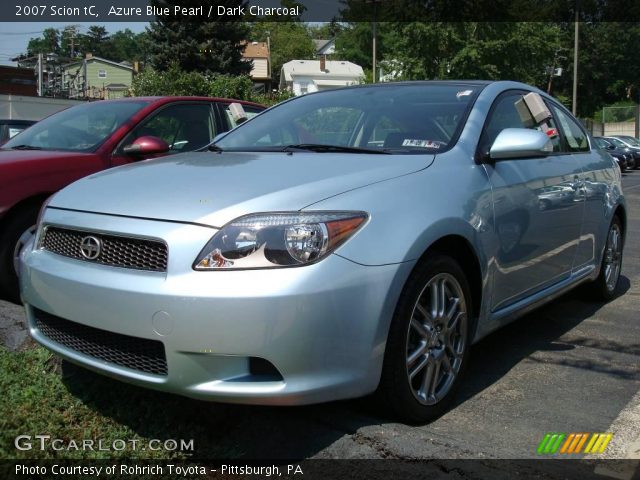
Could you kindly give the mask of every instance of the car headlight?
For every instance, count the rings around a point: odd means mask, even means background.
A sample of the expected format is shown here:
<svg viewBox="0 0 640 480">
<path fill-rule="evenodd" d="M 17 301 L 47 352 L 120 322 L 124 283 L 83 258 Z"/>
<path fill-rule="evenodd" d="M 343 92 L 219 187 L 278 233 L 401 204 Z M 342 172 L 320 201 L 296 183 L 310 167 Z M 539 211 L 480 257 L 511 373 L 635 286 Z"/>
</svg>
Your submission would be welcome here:
<svg viewBox="0 0 640 480">
<path fill-rule="evenodd" d="M 369 216 L 363 212 L 317 212 L 268 213 L 247 215 L 236 219 L 226 225 L 212 237 L 195 260 L 193 268 L 197 270 L 210 270 L 243 269 L 298 266 L 317 262 L 349 239 L 364 223 Z"/>
</svg>

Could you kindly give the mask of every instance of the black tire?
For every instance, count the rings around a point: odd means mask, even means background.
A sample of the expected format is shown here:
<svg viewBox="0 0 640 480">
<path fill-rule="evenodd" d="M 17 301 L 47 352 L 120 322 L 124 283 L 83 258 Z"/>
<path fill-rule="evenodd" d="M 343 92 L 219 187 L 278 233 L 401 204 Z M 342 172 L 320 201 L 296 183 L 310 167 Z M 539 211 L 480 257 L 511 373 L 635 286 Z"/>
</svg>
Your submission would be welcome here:
<svg viewBox="0 0 640 480">
<path fill-rule="evenodd" d="M 600 272 L 596 280 L 588 284 L 586 289 L 589 298 L 596 301 L 610 301 L 615 297 L 617 284 L 618 284 L 622 265 L 622 256 L 624 244 L 624 237 L 620 218 L 616 215 L 612 220 L 607 234 L 607 238 L 600 269 Z M 607 262 L 611 259 L 610 255 L 613 255 L 613 259 L 619 261 L 615 275 L 615 281 L 608 278 Z M 610 242 L 612 233 L 612 229 L 617 230 L 619 240 L 619 252 L 610 252 Z"/>
<path fill-rule="evenodd" d="M 20 302 L 19 286 L 17 274 L 14 267 L 14 253 L 18 242 L 21 236 L 36 223 L 40 205 L 30 205 L 14 213 L 6 221 L 0 234 L 0 291 L 4 297 L 11 301 L 16 302 Z"/>
<path fill-rule="evenodd" d="M 473 329 L 472 316 L 473 308 L 469 285 L 463 271 L 457 262 L 450 257 L 439 253 L 429 255 L 415 268 L 404 287 L 391 323 L 386 345 L 382 376 L 376 395 L 383 408 L 390 409 L 395 418 L 408 423 L 424 423 L 441 415 L 450 407 L 468 361 L 470 341 Z M 464 312 L 461 317 L 456 314 L 460 326 L 464 325 L 464 329 L 455 333 L 457 343 L 453 345 L 454 339 L 447 337 L 440 348 L 438 339 L 432 346 L 434 329 L 429 327 L 439 322 L 433 320 L 433 303 L 427 309 L 418 307 L 418 301 L 432 300 L 427 288 L 432 292 L 432 281 L 438 286 L 454 278 L 459 288 L 452 284 L 449 291 L 463 296 L 459 304 L 459 312 Z M 441 353 L 452 351 L 446 346 L 450 343 L 460 352 L 460 356 L 447 355 L 446 364 L 442 359 Z M 426 390 L 436 390 L 439 386 L 448 388 L 440 399 L 437 394 L 430 395 Z M 415 354 L 425 348 L 429 349 L 410 363 Z M 411 319 L 420 323 L 424 329 L 416 328 Z M 452 303 L 453 295 L 448 304 L 445 299 L 443 311 Z M 426 361 L 423 371 L 417 368 Z M 445 317 L 441 324 L 451 323 Z M 410 380 L 410 373 L 416 371 L 415 376 Z M 458 365 L 455 375 L 453 365 Z M 426 383 L 434 387 L 425 388 Z M 429 309 L 429 316 L 423 313 Z M 439 366 L 433 366 L 440 360 Z"/>
</svg>

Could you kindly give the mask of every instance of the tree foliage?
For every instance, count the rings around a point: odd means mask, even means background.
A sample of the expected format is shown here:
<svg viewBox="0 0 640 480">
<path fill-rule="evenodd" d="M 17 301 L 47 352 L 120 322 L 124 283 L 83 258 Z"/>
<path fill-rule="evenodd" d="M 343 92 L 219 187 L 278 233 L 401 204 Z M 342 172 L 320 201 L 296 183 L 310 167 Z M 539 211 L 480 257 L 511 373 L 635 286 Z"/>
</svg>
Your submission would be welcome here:
<svg viewBox="0 0 640 480">
<path fill-rule="evenodd" d="M 131 92 L 133 96 L 203 96 L 229 98 L 252 101 L 267 105 L 273 104 L 290 97 L 290 93 L 286 92 L 265 95 L 254 92 L 252 80 L 247 76 L 237 76 L 221 74 L 203 74 L 199 72 L 183 72 L 175 62 L 166 71 L 159 71 L 149 68 L 134 77 Z"/>
<path fill-rule="evenodd" d="M 242 41 L 246 39 L 248 32 L 248 25 L 240 21 L 222 21 L 227 18 L 217 18 L 210 21 L 190 22 L 181 17 L 159 17 L 151 24 L 149 32 L 151 44 L 152 62 L 155 68 L 162 70 L 176 62 L 183 71 L 190 72 L 223 73 L 235 75 L 247 74 L 252 66 L 242 59 Z M 215 4 L 227 8 L 247 6 L 247 0 L 222 0 Z M 152 0 L 151 4 L 160 8 L 172 7 L 177 0 Z M 183 7 L 198 7 L 203 3 L 199 0 L 180 0 L 179 4 Z"/>
<path fill-rule="evenodd" d="M 27 49 L 27 55 L 31 56 L 41 53 L 46 54 L 53 53 L 65 58 L 83 57 L 88 53 L 116 62 L 127 61 L 131 62 L 138 61 L 145 62 L 149 55 L 149 41 L 147 32 L 135 33 L 128 28 L 110 35 L 104 26 L 91 25 L 86 34 L 80 34 L 74 26 L 65 27 L 62 31 L 52 28 L 46 28 L 41 38 L 30 38 Z"/>
</svg>

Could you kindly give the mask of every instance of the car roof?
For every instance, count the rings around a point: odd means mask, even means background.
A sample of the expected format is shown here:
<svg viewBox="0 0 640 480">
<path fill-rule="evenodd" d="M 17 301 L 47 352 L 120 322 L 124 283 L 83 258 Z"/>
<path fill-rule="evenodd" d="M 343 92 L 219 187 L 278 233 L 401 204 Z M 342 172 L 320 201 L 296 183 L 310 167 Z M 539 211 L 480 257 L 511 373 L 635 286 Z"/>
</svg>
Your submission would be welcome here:
<svg viewBox="0 0 640 480">
<path fill-rule="evenodd" d="M 230 98 L 196 96 L 195 96 L 138 96 L 134 97 L 124 97 L 116 99 L 104 100 L 100 100 L 103 102 L 129 102 L 142 101 L 151 104 L 162 104 L 180 101 L 194 101 L 217 102 L 230 102 L 228 101 L 239 103 L 245 105 L 250 105 L 265 108 L 265 106 L 254 102 L 241 100 Z"/>
<path fill-rule="evenodd" d="M 25 125 L 29 125 L 33 124 L 37 122 L 36 120 L 32 120 L 14 119 L 0 119 L 0 124 L 6 124 Z"/>
</svg>

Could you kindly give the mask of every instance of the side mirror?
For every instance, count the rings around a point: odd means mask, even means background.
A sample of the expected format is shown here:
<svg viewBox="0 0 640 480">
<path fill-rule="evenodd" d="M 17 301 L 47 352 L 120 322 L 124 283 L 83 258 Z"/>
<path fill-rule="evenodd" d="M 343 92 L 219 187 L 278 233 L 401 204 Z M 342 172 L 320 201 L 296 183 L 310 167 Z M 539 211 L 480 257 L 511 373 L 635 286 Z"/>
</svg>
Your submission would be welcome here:
<svg viewBox="0 0 640 480">
<path fill-rule="evenodd" d="M 144 156 L 163 153 L 169 152 L 170 148 L 169 144 L 160 138 L 153 136 L 143 136 L 138 138 L 131 143 L 123 148 L 123 152 L 128 155 Z"/>
<path fill-rule="evenodd" d="M 506 128 L 499 133 L 489 151 L 489 157 L 494 160 L 527 158 L 542 157 L 546 156 L 553 151 L 553 146 L 548 136 L 543 132 L 536 130 L 520 128 Z"/>
<path fill-rule="evenodd" d="M 609 145 L 608 144 L 607 149 L 611 150 L 615 150 L 616 147 L 613 145 Z"/>
</svg>

